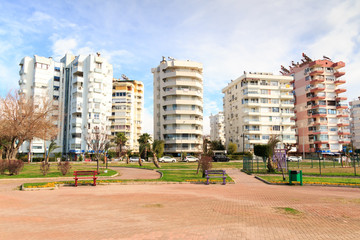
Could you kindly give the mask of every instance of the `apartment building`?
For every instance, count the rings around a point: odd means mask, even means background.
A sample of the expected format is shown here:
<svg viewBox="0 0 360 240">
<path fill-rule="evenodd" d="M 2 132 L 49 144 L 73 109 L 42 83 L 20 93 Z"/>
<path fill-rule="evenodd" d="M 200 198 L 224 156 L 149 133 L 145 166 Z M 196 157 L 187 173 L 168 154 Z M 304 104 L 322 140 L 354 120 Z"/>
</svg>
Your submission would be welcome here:
<svg viewBox="0 0 360 240">
<path fill-rule="evenodd" d="M 53 104 L 58 105 L 58 119 L 56 123 L 59 127 L 59 133 L 57 139 L 57 145 L 62 147 L 56 150 L 64 154 L 68 153 L 79 154 L 86 152 L 89 149 L 86 142 L 88 134 L 96 127 L 110 135 L 110 122 L 108 121 L 111 114 L 113 68 L 108 62 L 98 54 L 83 55 L 75 56 L 71 54 L 66 54 L 58 63 L 51 58 L 40 57 L 35 55 L 34 58 L 26 57 L 20 62 L 20 88 L 19 92 L 27 96 L 36 98 L 38 97 L 47 96 L 53 100 Z M 32 149 L 37 148 L 41 151 L 44 151 L 44 147 L 40 150 L 40 145 L 34 141 L 32 145 Z M 25 153 L 29 150 L 23 149 Z"/>
<path fill-rule="evenodd" d="M 209 117 L 210 119 L 210 137 L 211 141 L 221 141 L 224 145 L 225 143 L 225 134 L 224 129 L 225 131 L 224 120 L 224 116 L 223 112 L 219 112 L 218 114 L 214 115 L 211 114 Z"/>
<path fill-rule="evenodd" d="M 281 141 L 278 146 L 280 147 L 285 143 L 290 144 L 296 144 L 294 125 L 295 127 L 295 122 L 290 118 L 294 117 L 293 87 L 290 83 L 294 78 L 290 76 L 277 76 L 270 73 L 264 73 L 260 72 L 248 73 L 245 72 L 242 76 L 230 82 L 222 91 L 224 95 L 223 101 L 225 129 L 226 147 L 231 142 L 236 143 L 239 151 L 252 151 L 255 144 L 267 144 L 270 137 L 276 135 Z"/>
<path fill-rule="evenodd" d="M 294 77 L 295 106 L 296 118 L 296 124 L 298 139 L 298 152 L 337 152 L 342 150 L 342 145 L 350 142 L 349 116 L 347 103 L 343 102 L 348 99 L 341 94 L 347 91 L 342 86 L 346 81 L 341 77 L 346 73 L 338 70 L 346 66 L 344 62 L 334 62 L 325 56 L 323 60 L 313 60 L 304 54 L 301 63 L 293 63 L 288 69 L 282 66 L 282 74 L 288 76 L 290 75 Z"/>
<path fill-rule="evenodd" d="M 60 80 L 63 76 L 61 70 L 63 67 L 62 63 L 54 61 L 51 57 L 49 58 L 34 55 L 34 57 L 25 57 L 21 60 L 19 73 L 20 77 L 19 84 L 19 89 L 18 93 L 24 95 L 29 98 L 32 97 L 36 101 L 41 101 L 42 98 L 53 99 L 52 104 L 55 106 L 52 115 L 54 122 L 59 128 L 59 133 L 56 139 L 57 145 L 62 144 L 61 132 L 62 108 L 59 103 L 62 102 L 63 98 L 62 92 L 64 86 L 60 84 Z M 19 149 L 20 152 L 27 153 L 30 149 L 33 154 L 44 154 L 49 142 L 36 138 L 31 141 L 31 146 L 29 146 L 29 142 L 25 142 Z M 62 150 L 56 149 L 55 153 Z"/>
<path fill-rule="evenodd" d="M 198 153 L 202 151 L 203 117 L 203 81 L 202 74 L 203 68 L 202 64 L 188 60 L 184 61 L 170 58 L 170 56 L 167 61 L 164 56 L 158 67 L 152 69 L 154 84 L 154 139 L 165 140 L 165 152 L 169 154 L 177 155 L 182 152 L 191 152 Z"/>
<path fill-rule="evenodd" d="M 350 108 L 350 124 L 351 140 L 353 145 L 355 149 L 360 149 L 360 97 L 357 99 L 349 102 Z"/>
<path fill-rule="evenodd" d="M 129 80 L 126 76 L 123 76 L 123 79 L 113 79 L 112 100 L 112 116 L 110 117 L 111 125 L 111 134 L 113 138 L 118 132 L 123 132 L 128 140 L 126 144 L 126 148 L 133 151 L 139 151 L 139 145 L 137 141 L 142 133 L 142 112 L 144 104 L 144 87 L 142 82 L 133 80 Z"/>
</svg>

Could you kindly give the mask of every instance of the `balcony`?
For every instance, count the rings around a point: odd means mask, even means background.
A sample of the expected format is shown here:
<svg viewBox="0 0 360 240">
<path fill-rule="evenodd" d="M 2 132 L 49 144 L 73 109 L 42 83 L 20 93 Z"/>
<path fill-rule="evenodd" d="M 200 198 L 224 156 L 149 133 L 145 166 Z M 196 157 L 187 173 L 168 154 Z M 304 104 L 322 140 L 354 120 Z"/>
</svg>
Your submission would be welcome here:
<svg viewBox="0 0 360 240">
<path fill-rule="evenodd" d="M 323 78 L 314 78 L 316 79 L 312 79 L 310 82 L 311 85 L 312 83 L 312 85 L 317 83 L 321 83 L 325 81 L 325 79 Z"/>
<path fill-rule="evenodd" d="M 339 117 L 346 117 L 344 118 L 349 117 L 349 115 L 345 113 L 339 113 L 336 115 L 339 119 Z"/>
<path fill-rule="evenodd" d="M 345 84 L 346 82 L 347 81 L 342 79 L 338 79 L 334 81 L 334 84 L 337 85 Z"/>
<path fill-rule="evenodd" d="M 344 89 L 338 88 L 340 89 L 335 89 L 335 93 L 338 94 L 346 92 L 346 89 Z"/>
<path fill-rule="evenodd" d="M 337 78 L 342 76 L 345 75 L 345 72 L 338 72 L 338 71 L 334 73 L 334 76 Z"/>
<path fill-rule="evenodd" d="M 336 101 L 348 100 L 347 99 L 347 97 L 336 97 Z"/>
<path fill-rule="evenodd" d="M 317 144 L 328 144 L 329 142 L 329 140 L 315 140 L 314 143 Z"/>
<path fill-rule="evenodd" d="M 310 74 L 310 76 L 314 76 L 323 74 L 325 72 L 322 70 L 314 70 L 316 71 L 312 71 Z"/>
<path fill-rule="evenodd" d="M 77 63 L 79 64 L 73 66 L 73 74 L 79 76 L 83 76 L 83 69 L 82 64 L 81 64 Z"/>
<path fill-rule="evenodd" d="M 347 131 L 343 130 L 339 130 L 338 135 L 350 135 L 350 131 L 349 131 L 345 130 Z"/>
<path fill-rule="evenodd" d="M 326 105 L 322 105 L 316 104 L 311 106 L 312 109 L 321 108 L 326 108 Z"/>
<path fill-rule="evenodd" d="M 202 83 L 200 80 L 194 80 L 188 79 L 190 80 L 169 80 L 165 81 L 164 85 L 163 85 L 164 87 L 173 86 L 193 86 L 199 88 L 203 88 L 203 84 Z"/>
<path fill-rule="evenodd" d="M 323 85 L 316 85 L 318 86 L 314 86 L 314 87 L 310 89 L 310 92 L 315 93 L 315 92 L 324 91 L 325 90 L 325 86 Z"/>
<path fill-rule="evenodd" d="M 339 69 L 345 67 L 345 63 L 341 61 L 339 62 L 335 63 L 331 66 L 335 69 Z"/>
<path fill-rule="evenodd" d="M 349 144 L 351 142 L 350 139 L 339 139 L 339 141 L 337 142 L 344 144 Z"/>
<path fill-rule="evenodd" d="M 323 100 L 327 97 L 324 95 L 318 95 L 311 97 L 312 102 L 313 101 L 319 100 Z"/>
<path fill-rule="evenodd" d="M 336 109 L 347 109 L 348 108 L 347 104 L 337 104 L 336 107 Z"/>
<path fill-rule="evenodd" d="M 292 92 L 288 92 L 286 93 L 282 93 L 280 96 L 281 99 L 293 99 L 294 97 L 293 93 Z"/>
<path fill-rule="evenodd" d="M 339 127 L 349 126 L 351 124 L 347 121 L 340 121 L 342 122 L 338 122 L 337 125 Z"/>
<path fill-rule="evenodd" d="M 173 72 L 168 72 L 164 74 L 164 78 L 183 77 L 196 78 L 202 80 L 202 76 L 199 72 L 195 71 L 171 71 Z"/>
<path fill-rule="evenodd" d="M 77 82 L 82 83 L 84 82 L 84 80 L 82 76 L 74 76 L 72 79 L 72 83 L 79 83 Z"/>
</svg>

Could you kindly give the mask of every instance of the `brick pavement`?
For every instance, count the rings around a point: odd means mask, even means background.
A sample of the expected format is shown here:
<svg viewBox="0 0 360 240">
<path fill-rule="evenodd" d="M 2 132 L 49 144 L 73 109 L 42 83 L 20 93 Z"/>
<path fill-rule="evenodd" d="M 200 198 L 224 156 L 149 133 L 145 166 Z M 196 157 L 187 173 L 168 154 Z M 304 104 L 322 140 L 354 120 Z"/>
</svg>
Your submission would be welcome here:
<svg viewBox="0 0 360 240">
<path fill-rule="evenodd" d="M 356 188 L 322 187 L 318 186 L 285 186 L 267 185 L 237 170 L 227 170 L 228 174 L 235 180 L 237 184 L 220 185 L 182 184 L 132 185 L 108 185 L 72 187 L 64 187 L 51 191 L 21 191 L 5 190 L 0 192 L 0 239 L 192 239 L 351 239 L 360 239 L 360 190 Z M 285 214 L 280 207 L 289 207 L 301 211 L 299 215 Z"/>
</svg>

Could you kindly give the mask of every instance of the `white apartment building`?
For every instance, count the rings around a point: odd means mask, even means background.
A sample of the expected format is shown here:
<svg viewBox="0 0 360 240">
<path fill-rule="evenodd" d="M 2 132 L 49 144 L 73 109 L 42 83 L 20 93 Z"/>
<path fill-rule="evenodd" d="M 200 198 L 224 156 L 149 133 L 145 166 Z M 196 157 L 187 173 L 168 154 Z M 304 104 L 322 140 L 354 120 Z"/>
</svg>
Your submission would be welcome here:
<svg viewBox="0 0 360 240">
<path fill-rule="evenodd" d="M 164 56 L 158 67 L 152 69 L 154 84 L 154 140 L 165 140 L 165 153 L 169 153 L 175 155 L 184 152 L 191 152 L 198 153 L 202 151 L 203 119 L 203 81 L 202 74 L 203 68 L 202 64 L 188 60 L 184 61 L 170 58 L 167 61 Z"/>
<path fill-rule="evenodd" d="M 142 112 L 144 105 L 144 87 L 142 82 L 133 80 L 129 80 L 127 79 L 113 79 L 112 100 L 112 116 L 110 117 L 111 125 L 111 132 L 112 138 L 119 132 L 123 132 L 128 140 L 126 144 L 126 149 L 128 149 L 137 152 L 139 151 L 139 145 L 138 141 L 137 141 L 142 133 Z"/>
<path fill-rule="evenodd" d="M 53 99 L 54 109 L 53 116 L 55 123 L 59 128 L 59 133 L 56 140 L 57 145 L 62 145 L 61 130 L 61 122 L 62 108 L 59 103 L 63 101 L 63 95 L 59 94 L 63 91 L 64 86 L 60 84 L 60 80 L 63 76 L 62 75 L 63 64 L 59 62 L 55 62 L 52 58 L 41 57 L 36 55 L 33 58 L 29 57 L 25 57 L 21 60 L 19 73 L 20 77 L 19 84 L 20 88 L 18 92 L 28 97 L 33 97 L 35 101 L 44 98 Z M 46 148 L 45 145 L 48 147 L 49 141 L 46 142 L 41 139 L 33 139 L 31 142 L 31 146 L 29 146 L 29 142 L 25 142 L 19 149 L 20 152 L 27 153 L 30 149 L 33 154 L 43 154 Z M 61 151 L 60 149 L 56 149 L 55 152 Z"/>
<path fill-rule="evenodd" d="M 64 154 L 69 153 L 78 154 L 86 152 L 88 148 L 86 141 L 89 132 L 97 126 L 104 132 L 110 135 L 110 124 L 109 117 L 111 116 L 112 86 L 113 71 L 112 65 L 99 55 L 83 55 L 75 56 L 67 53 L 59 62 L 55 62 L 52 58 L 47 58 L 34 56 L 34 58 L 26 57 L 20 63 L 21 68 L 20 73 L 20 88 L 19 92 L 34 97 L 48 96 L 54 100 L 53 104 L 59 105 L 58 120 L 56 124 L 59 126 L 59 134 L 57 138 L 57 144 L 62 147 L 56 150 Z M 34 141 L 32 149 L 39 147 Z"/>
<path fill-rule="evenodd" d="M 293 88 L 290 82 L 294 79 L 290 76 L 276 76 L 271 73 L 245 73 L 240 77 L 228 84 L 222 91 L 225 95 L 223 99 L 226 146 L 231 142 L 237 144 L 239 151 L 252 151 L 255 144 L 266 144 L 272 135 L 277 135 L 281 140 L 280 146 L 284 143 L 296 144 L 294 124 L 296 123 L 292 119 L 294 116 L 294 105 Z"/>
<path fill-rule="evenodd" d="M 209 117 L 210 119 L 210 140 L 213 141 L 221 141 L 224 145 L 225 143 L 225 131 L 224 120 L 224 116 L 223 112 L 219 112 L 218 114 L 214 115 L 211 114 Z"/>
<path fill-rule="evenodd" d="M 360 97 L 356 100 L 354 100 L 349 102 L 350 108 L 350 121 L 351 139 L 352 143 L 355 148 L 356 149 L 360 149 Z"/>
</svg>

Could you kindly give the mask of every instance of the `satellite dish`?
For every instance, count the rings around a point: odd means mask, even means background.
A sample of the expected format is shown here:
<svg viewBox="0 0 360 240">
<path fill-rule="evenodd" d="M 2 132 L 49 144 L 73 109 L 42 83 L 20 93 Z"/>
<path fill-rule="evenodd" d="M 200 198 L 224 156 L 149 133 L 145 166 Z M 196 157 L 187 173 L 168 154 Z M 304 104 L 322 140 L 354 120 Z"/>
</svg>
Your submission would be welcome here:
<svg viewBox="0 0 360 240">
<path fill-rule="evenodd" d="M 122 79 L 127 80 L 129 80 L 129 78 L 124 74 L 121 75 Z"/>
</svg>

